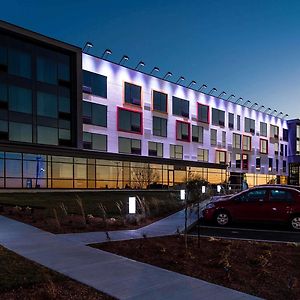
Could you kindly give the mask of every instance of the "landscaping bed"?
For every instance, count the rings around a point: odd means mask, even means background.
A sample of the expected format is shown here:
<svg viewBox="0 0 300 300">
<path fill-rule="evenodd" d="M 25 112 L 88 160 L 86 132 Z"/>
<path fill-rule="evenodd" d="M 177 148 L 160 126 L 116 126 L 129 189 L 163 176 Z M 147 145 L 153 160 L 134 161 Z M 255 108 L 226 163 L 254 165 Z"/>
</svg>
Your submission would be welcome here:
<svg viewBox="0 0 300 300">
<path fill-rule="evenodd" d="M 99 231 L 109 231 L 127 229 L 135 229 L 149 224 L 178 211 L 182 208 L 182 204 L 176 192 L 137 192 L 133 191 L 119 192 L 111 191 L 109 192 L 48 192 L 26 193 L 10 193 L 0 194 L 0 214 L 34 226 L 53 233 L 65 233 Z M 137 196 L 137 217 L 133 218 L 128 216 L 128 199 L 129 195 Z"/>
<path fill-rule="evenodd" d="M 65 299 L 82 300 L 82 299 L 89 300 L 113 300 L 114 298 L 97 291 L 92 288 L 70 279 L 62 275 L 24 258 L 0 246 L 0 298 L 10 300 L 16 299 L 25 300 Z"/>
<path fill-rule="evenodd" d="M 248 241 L 226 240 L 211 238 L 200 238 L 200 249 L 197 244 L 197 238 L 193 237 L 188 237 L 188 246 L 186 250 L 183 236 L 170 236 L 172 237 L 147 238 L 117 242 L 110 242 L 91 245 L 91 246 L 139 261 L 147 263 L 173 271 L 214 283 L 267 299 L 286 300 L 293 300 L 300 299 L 300 244 L 289 244 L 267 243 Z"/>
</svg>

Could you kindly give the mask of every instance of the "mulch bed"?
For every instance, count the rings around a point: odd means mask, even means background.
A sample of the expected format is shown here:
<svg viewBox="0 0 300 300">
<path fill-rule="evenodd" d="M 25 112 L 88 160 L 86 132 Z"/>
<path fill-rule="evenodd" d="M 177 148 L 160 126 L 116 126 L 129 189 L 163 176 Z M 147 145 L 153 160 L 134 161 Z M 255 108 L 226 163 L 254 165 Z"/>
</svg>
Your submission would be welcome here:
<svg viewBox="0 0 300 300">
<path fill-rule="evenodd" d="M 118 242 L 110 242 L 91 246 L 136 260 L 194 277 L 267 299 L 286 300 L 293 300 L 300 299 L 300 244 L 280 244 L 245 241 L 225 240 L 210 238 L 200 238 L 200 249 L 197 245 L 197 238 L 191 237 L 188 238 L 188 249 L 185 248 L 184 238 L 181 236 L 174 236 L 170 237 L 148 238 Z"/>
</svg>

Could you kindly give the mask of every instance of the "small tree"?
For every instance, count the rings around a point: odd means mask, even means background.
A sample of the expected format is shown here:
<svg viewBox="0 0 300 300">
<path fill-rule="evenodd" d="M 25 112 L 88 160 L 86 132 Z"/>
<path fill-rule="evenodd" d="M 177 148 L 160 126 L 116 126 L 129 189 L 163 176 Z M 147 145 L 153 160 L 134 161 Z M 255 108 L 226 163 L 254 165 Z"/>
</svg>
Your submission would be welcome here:
<svg viewBox="0 0 300 300">
<path fill-rule="evenodd" d="M 159 179 L 159 175 L 157 171 L 153 169 L 152 169 L 148 166 L 144 168 L 132 168 L 132 178 L 135 183 L 137 188 L 141 189 L 146 188 L 152 183 L 156 183 Z"/>
</svg>

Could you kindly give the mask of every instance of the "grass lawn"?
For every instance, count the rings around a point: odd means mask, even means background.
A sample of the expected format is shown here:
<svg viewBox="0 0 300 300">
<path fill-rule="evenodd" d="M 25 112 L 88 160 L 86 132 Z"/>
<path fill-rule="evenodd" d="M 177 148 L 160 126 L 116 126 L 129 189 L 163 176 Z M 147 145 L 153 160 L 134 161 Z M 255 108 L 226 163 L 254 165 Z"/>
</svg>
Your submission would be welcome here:
<svg viewBox="0 0 300 300">
<path fill-rule="evenodd" d="M 113 298 L 98 291 L 68 278 L 62 275 L 24 258 L 0 246 L 0 299 L 40 300 L 51 299 L 95 300 L 98 299 L 108 300 Z"/>
<path fill-rule="evenodd" d="M 189 237 L 188 242 L 188 249 L 185 248 L 184 238 L 181 236 L 170 236 L 172 237 L 148 238 L 117 242 L 111 242 L 100 244 L 91 245 L 91 246 L 102 250 L 111 252 L 139 261 L 147 263 L 224 286 L 267 299 L 282 300 L 295 300 L 300 299 L 300 244 L 293 244 L 265 243 L 260 242 L 244 241 L 224 240 L 212 238 L 201 238 L 200 243 L 200 248 L 197 247 L 197 238 L 193 237 Z"/>
</svg>

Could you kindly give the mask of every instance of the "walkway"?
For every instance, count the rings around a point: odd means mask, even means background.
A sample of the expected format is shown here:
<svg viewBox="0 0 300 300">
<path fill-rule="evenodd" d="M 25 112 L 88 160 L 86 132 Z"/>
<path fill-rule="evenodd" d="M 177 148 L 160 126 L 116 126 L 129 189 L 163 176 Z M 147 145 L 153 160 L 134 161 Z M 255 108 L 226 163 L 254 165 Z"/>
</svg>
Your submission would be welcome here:
<svg viewBox="0 0 300 300">
<path fill-rule="evenodd" d="M 148 237 L 153 237 L 173 235 L 179 232 L 184 232 L 184 209 L 178 212 L 158 221 L 141 228 L 132 230 L 128 230 L 110 231 L 109 234 L 110 240 L 115 241 L 134 239 L 142 238 L 144 234 Z M 99 243 L 107 241 L 107 237 L 105 232 L 88 232 L 84 233 L 78 233 L 60 234 L 59 236 L 65 238 L 69 240 L 74 241 L 85 244 Z M 197 209 L 188 209 L 188 220 L 187 224 L 188 228 L 192 227 L 197 221 Z M 204 207 L 209 200 L 205 200 L 200 205 L 200 212 L 202 207 Z"/>
<path fill-rule="evenodd" d="M 18 254 L 85 284 L 119 299 L 152 299 L 170 299 L 174 300 L 178 299 L 233 300 L 253 300 L 258 298 L 220 286 L 153 266 L 128 259 L 123 257 L 86 246 L 81 243 L 71 241 L 20 222 L 1 216 L 0 217 L 0 244 Z"/>
</svg>

